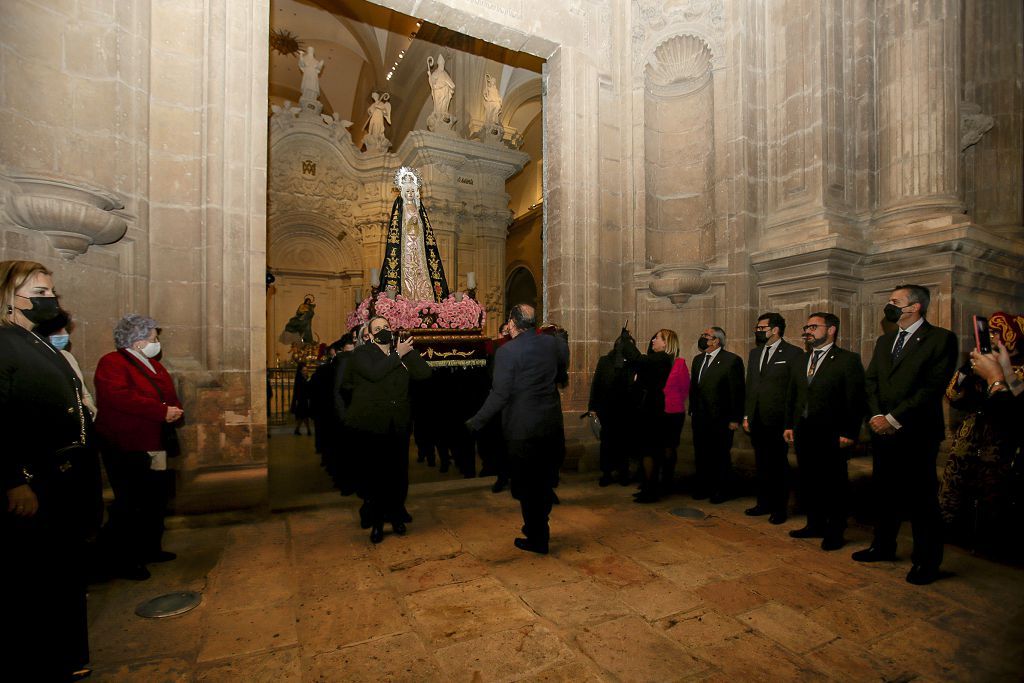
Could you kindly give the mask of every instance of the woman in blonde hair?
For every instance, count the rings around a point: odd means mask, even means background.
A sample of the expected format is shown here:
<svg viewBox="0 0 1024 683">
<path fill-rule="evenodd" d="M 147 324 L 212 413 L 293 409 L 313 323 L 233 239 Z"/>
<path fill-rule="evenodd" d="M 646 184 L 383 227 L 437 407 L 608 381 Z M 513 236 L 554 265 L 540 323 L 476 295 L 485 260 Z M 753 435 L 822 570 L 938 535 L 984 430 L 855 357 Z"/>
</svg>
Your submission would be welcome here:
<svg viewBox="0 0 1024 683">
<path fill-rule="evenodd" d="M 623 354 L 636 370 L 636 379 L 640 396 L 639 415 L 643 481 L 635 500 L 639 503 L 656 502 L 662 493 L 671 493 L 676 454 L 685 413 L 685 398 L 689 383 L 684 361 L 680 367 L 678 356 L 679 347 L 677 333 L 668 329 L 660 329 L 651 340 L 649 353 L 642 356 L 625 327 L 620 338 L 624 340 Z"/>
<path fill-rule="evenodd" d="M 0 454 L 0 540 L 5 556 L 0 565 L 0 597 L 8 626 L 4 640 L 13 656 L 5 658 L 3 671 L 7 680 L 74 681 L 89 675 L 85 585 L 82 558 L 86 524 L 100 492 L 92 486 L 96 480 L 81 473 L 94 471 L 95 457 L 91 442 L 90 419 L 84 406 L 82 384 L 65 358 L 33 329 L 57 316 L 60 311 L 51 273 L 42 264 L 28 261 L 0 261 L 0 429 L 4 442 Z"/>
</svg>

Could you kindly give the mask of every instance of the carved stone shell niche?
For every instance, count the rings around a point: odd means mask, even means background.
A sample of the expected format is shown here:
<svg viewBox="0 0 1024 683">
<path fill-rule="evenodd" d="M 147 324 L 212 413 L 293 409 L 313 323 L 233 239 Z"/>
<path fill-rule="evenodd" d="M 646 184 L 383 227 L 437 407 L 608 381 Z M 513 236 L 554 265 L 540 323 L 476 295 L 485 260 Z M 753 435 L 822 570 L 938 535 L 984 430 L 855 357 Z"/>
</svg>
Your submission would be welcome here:
<svg viewBox="0 0 1024 683">
<path fill-rule="evenodd" d="M 651 272 L 650 291 L 657 296 L 666 298 L 681 306 L 693 295 L 702 293 L 709 288 L 705 264 L 714 252 L 714 98 L 712 53 L 705 41 L 692 35 L 676 35 L 665 40 L 654 49 L 644 69 L 644 148 L 645 242 L 647 263 L 658 264 Z"/>
<path fill-rule="evenodd" d="M 42 176 L 17 175 L 8 178 L 17 187 L 6 198 L 6 211 L 11 220 L 20 227 L 41 232 L 46 235 L 57 252 L 67 260 L 85 253 L 92 244 L 109 244 L 119 241 L 127 231 L 127 220 L 114 212 L 124 208 L 123 203 L 111 193 L 89 186 L 57 178 Z"/>
</svg>

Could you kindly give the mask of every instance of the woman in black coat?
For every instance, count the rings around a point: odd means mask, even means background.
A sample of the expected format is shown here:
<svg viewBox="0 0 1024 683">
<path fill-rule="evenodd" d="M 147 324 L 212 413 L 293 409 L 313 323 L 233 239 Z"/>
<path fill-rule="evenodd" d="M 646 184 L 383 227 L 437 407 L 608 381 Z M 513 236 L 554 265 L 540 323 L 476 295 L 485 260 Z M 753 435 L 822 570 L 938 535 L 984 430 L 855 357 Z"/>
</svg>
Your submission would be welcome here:
<svg viewBox="0 0 1024 683">
<path fill-rule="evenodd" d="M 84 543 L 100 497 L 90 421 L 84 408 L 82 384 L 64 357 L 32 330 L 39 324 L 52 319 L 59 311 L 50 272 L 39 263 L 24 261 L 0 261 L 0 439 L 0 544 L 4 554 L 0 566 L 0 601 L 7 626 L 3 638 L 6 653 L 2 670 L 6 681 L 75 681 L 89 674 L 84 565 Z"/>
<path fill-rule="evenodd" d="M 366 517 L 371 527 L 371 541 L 378 544 L 383 538 L 383 523 L 389 520 L 396 534 L 405 534 L 405 501 L 408 491 L 408 454 L 410 431 L 409 381 L 427 379 L 431 373 L 429 366 L 414 349 L 410 339 L 398 340 L 395 349 L 390 348 L 393 337 L 388 320 L 377 315 L 368 322 L 372 341 L 356 348 L 346 366 L 343 386 L 351 389 L 352 397 L 345 418 L 345 425 L 356 433 L 355 442 L 362 445 L 365 470 Z"/>
</svg>

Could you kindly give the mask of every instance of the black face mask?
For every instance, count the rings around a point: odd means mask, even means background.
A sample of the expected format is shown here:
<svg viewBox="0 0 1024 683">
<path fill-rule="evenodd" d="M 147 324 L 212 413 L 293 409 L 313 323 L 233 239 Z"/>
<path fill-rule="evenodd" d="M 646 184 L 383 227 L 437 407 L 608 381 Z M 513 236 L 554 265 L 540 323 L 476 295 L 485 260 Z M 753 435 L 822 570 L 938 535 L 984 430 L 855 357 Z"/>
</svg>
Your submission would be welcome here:
<svg viewBox="0 0 1024 683">
<path fill-rule="evenodd" d="M 754 336 L 756 345 L 763 346 L 767 343 L 768 335 L 767 331 L 755 330 Z"/>
<path fill-rule="evenodd" d="M 393 338 L 391 330 L 387 329 L 382 329 L 373 335 L 374 340 L 379 344 L 385 345 L 391 343 Z"/>
<path fill-rule="evenodd" d="M 886 320 L 891 323 L 895 323 L 898 322 L 903 313 L 902 308 L 891 303 L 887 303 L 883 310 L 883 313 Z"/>
<path fill-rule="evenodd" d="M 702 352 L 707 350 L 709 344 L 709 340 L 702 336 L 698 338 L 697 344 L 698 348 Z"/>
<path fill-rule="evenodd" d="M 58 301 L 56 297 L 24 297 L 29 299 L 34 306 L 30 309 L 19 309 L 28 320 L 37 325 L 54 319 L 60 312 Z"/>
</svg>

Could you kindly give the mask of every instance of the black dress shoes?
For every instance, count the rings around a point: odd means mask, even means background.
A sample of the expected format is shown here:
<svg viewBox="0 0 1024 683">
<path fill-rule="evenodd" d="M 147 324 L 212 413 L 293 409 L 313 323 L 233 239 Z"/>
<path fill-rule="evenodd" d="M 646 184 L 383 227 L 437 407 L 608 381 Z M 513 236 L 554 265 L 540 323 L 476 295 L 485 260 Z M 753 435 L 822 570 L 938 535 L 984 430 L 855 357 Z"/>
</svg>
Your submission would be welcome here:
<svg viewBox="0 0 1024 683">
<path fill-rule="evenodd" d="M 853 560 L 860 562 L 894 561 L 896 557 L 895 551 L 885 552 L 874 546 L 869 546 L 871 547 L 854 552 L 851 556 Z"/>
<path fill-rule="evenodd" d="M 809 526 L 804 526 L 803 528 L 789 531 L 789 536 L 793 538 L 822 538 L 826 535 L 816 528 Z"/>
<path fill-rule="evenodd" d="M 508 483 L 508 478 L 506 477 L 499 476 L 494 483 L 491 488 L 492 493 L 496 494 L 501 492 L 507 487 Z"/>
<path fill-rule="evenodd" d="M 399 535 L 403 535 L 407 532 L 407 528 L 404 522 L 400 521 L 392 522 L 392 527 L 395 534 Z"/>
<path fill-rule="evenodd" d="M 927 585 L 932 583 L 939 578 L 939 573 L 937 568 L 923 566 L 914 564 L 906 577 L 907 582 L 914 585 Z"/>
<path fill-rule="evenodd" d="M 370 528 L 371 524 L 369 514 L 369 510 L 365 502 L 361 506 L 359 510 L 360 522 L 360 528 L 365 529 Z"/>
<path fill-rule="evenodd" d="M 371 542 L 375 544 L 379 544 L 383 539 L 384 535 L 383 526 L 381 525 L 374 525 L 371 531 L 370 538 Z"/>
<path fill-rule="evenodd" d="M 525 538 L 515 538 L 514 543 L 515 547 L 522 550 L 544 555 L 548 554 L 549 550 L 548 545 L 533 542 Z"/>
<path fill-rule="evenodd" d="M 725 502 L 730 499 L 724 494 L 719 492 L 712 494 L 709 498 L 709 502 L 712 504 L 720 504 Z"/>
<path fill-rule="evenodd" d="M 691 497 L 695 500 L 703 500 L 708 498 L 708 493 L 701 491 L 693 492 Z"/>
<path fill-rule="evenodd" d="M 148 580 L 151 576 L 150 571 L 143 565 L 128 565 L 120 567 L 114 572 L 115 577 L 136 581 L 141 581 Z"/>
<path fill-rule="evenodd" d="M 609 474 L 603 474 L 598 481 L 598 485 L 601 487 L 608 487 L 613 481 L 613 477 Z"/>
<path fill-rule="evenodd" d="M 406 508 L 403 505 L 400 515 L 401 520 L 406 523 L 411 523 L 413 520 L 413 518 Z"/>
<path fill-rule="evenodd" d="M 659 499 L 656 494 L 648 490 L 644 490 L 635 495 L 634 500 L 635 503 L 648 504 L 657 502 Z"/>
<path fill-rule="evenodd" d="M 845 545 L 846 541 L 842 536 L 826 536 L 821 543 L 821 549 L 825 551 L 832 551 L 840 549 Z"/>
<path fill-rule="evenodd" d="M 745 510 L 744 514 L 748 516 L 761 516 L 769 514 L 769 510 L 756 505 L 752 507 Z"/>
<path fill-rule="evenodd" d="M 780 525 L 786 522 L 788 518 L 787 514 L 783 512 L 776 512 L 770 514 L 768 522 L 773 525 Z"/>
</svg>

